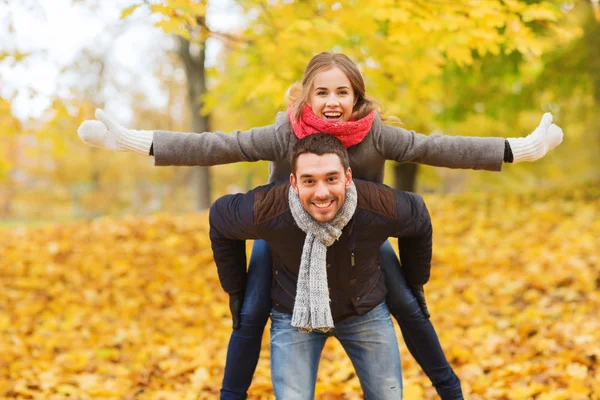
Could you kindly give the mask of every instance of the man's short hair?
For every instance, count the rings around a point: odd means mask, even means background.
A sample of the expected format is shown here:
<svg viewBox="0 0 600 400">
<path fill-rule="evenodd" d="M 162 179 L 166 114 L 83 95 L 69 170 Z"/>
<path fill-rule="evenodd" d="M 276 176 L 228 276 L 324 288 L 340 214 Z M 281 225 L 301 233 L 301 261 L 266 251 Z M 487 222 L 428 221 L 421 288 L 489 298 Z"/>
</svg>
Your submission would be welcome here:
<svg viewBox="0 0 600 400">
<path fill-rule="evenodd" d="M 302 154 L 308 153 L 315 154 L 320 156 L 326 154 L 337 154 L 345 171 L 349 168 L 349 157 L 346 149 L 340 140 L 333 135 L 325 133 L 318 133 L 314 134 L 311 134 L 298 141 L 293 147 L 290 158 L 291 170 L 295 176 L 298 157 Z"/>
</svg>

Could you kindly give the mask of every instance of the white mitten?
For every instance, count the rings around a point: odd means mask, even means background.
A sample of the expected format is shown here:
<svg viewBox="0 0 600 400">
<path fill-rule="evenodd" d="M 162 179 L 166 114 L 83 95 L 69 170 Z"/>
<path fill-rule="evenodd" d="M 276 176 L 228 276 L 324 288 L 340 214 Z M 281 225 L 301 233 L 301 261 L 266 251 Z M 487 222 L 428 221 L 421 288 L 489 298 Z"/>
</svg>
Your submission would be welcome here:
<svg viewBox="0 0 600 400">
<path fill-rule="evenodd" d="M 552 123 L 552 113 L 545 113 L 538 127 L 530 134 L 524 138 L 508 138 L 509 143 L 513 154 L 513 163 L 529 161 L 534 161 L 545 156 L 547 152 L 559 145 L 563 139 L 563 133 L 561 128 Z"/>
<path fill-rule="evenodd" d="M 98 120 L 86 120 L 79 126 L 78 131 L 79 136 L 84 143 L 90 146 L 116 151 L 130 151 L 142 154 L 149 155 L 150 149 L 153 139 L 153 131 L 127 129 L 120 125 L 100 109 L 97 109 L 95 115 Z"/>
</svg>

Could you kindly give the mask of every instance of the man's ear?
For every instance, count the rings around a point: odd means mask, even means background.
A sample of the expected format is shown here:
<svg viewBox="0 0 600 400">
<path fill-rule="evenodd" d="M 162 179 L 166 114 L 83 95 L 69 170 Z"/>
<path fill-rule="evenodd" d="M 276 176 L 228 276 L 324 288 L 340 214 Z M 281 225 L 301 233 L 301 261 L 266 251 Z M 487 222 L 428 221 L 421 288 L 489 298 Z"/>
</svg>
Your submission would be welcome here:
<svg viewBox="0 0 600 400">
<path fill-rule="evenodd" d="M 297 182 L 293 173 L 291 173 L 290 176 L 290 182 L 291 186 L 297 195 L 298 193 L 299 195 L 298 189 Z"/>
<path fill-rule="evenodd" d="M 345 177 L 346 175 L 346 184 L 345 186 L 347 190 L 350 186 L 352 182 L 352 171 L 350 167 L 349 167 L 346 172 Z"/>
</svg>

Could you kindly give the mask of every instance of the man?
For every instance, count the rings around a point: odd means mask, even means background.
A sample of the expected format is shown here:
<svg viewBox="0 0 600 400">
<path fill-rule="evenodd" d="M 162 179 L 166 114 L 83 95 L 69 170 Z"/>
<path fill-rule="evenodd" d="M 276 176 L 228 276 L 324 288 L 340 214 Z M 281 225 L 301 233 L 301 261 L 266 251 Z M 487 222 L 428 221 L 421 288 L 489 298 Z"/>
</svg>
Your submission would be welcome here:
<svg viewBox="0 0 600 400">
<path fill-rule="evenodd" d="M 292 150 L 290 184 L 270 184 L 243 194 L 225 196 L 216 201 L 210 210 L 210 234 L 214 256 L 222 286 L 230 294 L 240 293 L 245 287 L 246 264 L 245 239 L 263 239 L 269 244 L 273 257 L 271 348 L 271 374 L 276 397 L 283 399 L 313 399 L 319 358 L 326 340 L 330 335 L 338 338 L 352 361 L 364 392 L 365 399 L 400 399 L 402 395 L 401 365 L 395 333 L 385 301 L 386 287 L 379 263 L 379 248 L 390 236 L 404 239 L 399 242 L 402 264 L 410 285 L 423 285 L 429 278 L 431 255 L 431 221 L 423 200 L 415 194 L 396 191 L 379 184 L 353 180 L 347 152 L 341 142 L 332 135 L 316 134 L 301 139 Z"/>
</svg>

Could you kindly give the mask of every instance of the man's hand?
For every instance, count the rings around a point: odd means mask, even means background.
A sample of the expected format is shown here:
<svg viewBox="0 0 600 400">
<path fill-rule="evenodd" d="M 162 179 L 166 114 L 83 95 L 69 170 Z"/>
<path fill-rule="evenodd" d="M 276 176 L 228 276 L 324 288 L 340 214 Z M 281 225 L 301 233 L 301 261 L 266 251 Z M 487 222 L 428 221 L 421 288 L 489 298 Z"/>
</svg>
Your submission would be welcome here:
<svg viewBox="0 0 600 400">
<path fill-rule="evenodd" d="M 429 313 L 425 299 L 424 290 L 423 286 L 410 286 L 410 288 L 413 294 L 416 298 L 423 313 L 428 320 L 430 317 L 430 313 Z"/>
<path fill-rule="evenodd" d="M 543 157 L 551 150 L 559 145 L 563 139 L 563 133 L 560 127 L 552 123 L 552 113 L 545 113 L 543 116 L 539 125 L 531 134 L 524 138 L 511 138 L 507 139 L 510 145 L 513 156 L 513 163 L 528 161 L 534 161 Z"/>
<path fill-rule="evenodd" d="M 243 303 L 244 296 L 244 292 L 233 293 L 235 294 L 230 294 L 229 306 L 232 317 L 232 326 L 234 330 L 238 329 L 240 325 L 240 316 Z"/>
<path fill-rule="evenodd" d="M 82 141 L 89 146 L 107 149 L 114 151 L 130 151 L 148 155 L 153 139 L 153 131 L 147 131 L 127 129 L 119 124 L 100 109 L 97 109 L 95 115 L 98 120 L 86 120 L 78 127 L 78 134 Z"/>
</svg>

